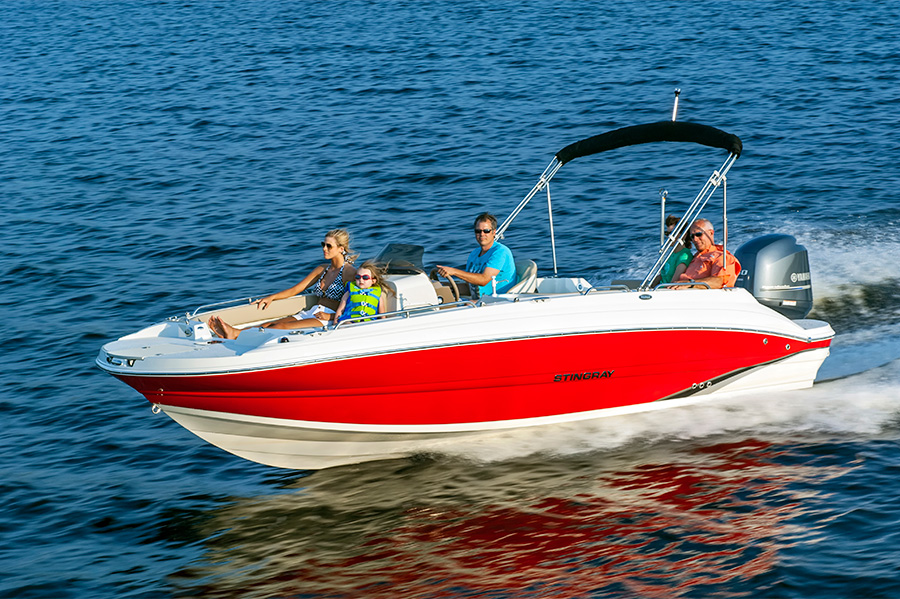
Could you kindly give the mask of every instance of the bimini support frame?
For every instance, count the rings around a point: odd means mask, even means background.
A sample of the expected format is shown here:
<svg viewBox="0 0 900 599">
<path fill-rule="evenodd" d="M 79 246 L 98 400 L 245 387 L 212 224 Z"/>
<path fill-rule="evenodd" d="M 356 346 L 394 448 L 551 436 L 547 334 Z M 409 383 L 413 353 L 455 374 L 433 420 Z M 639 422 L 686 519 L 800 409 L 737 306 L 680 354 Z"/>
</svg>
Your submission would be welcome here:
<svg viewBox="0 0 900 599">
<path fill-rule="evenodd" d="M 554 275 L 558 275 L 557 268 L 557 259 L 555 243 L 555 238 L 553 221 L 551 197 L 549 182 L 546 185 L 548 216 L 551 239 L 551 245 L 553 264 L 553 269 Z"/>
<path fill-rule="evenodd" d="M 648 289 L 686 230 L 706 205 L 716 189 L 725 183 L 726 175 L 742 151 L 742 143 L 738 137 L 711 126 L 677 121 L 665 121 L 622 128 L 578 141 L 560 150 L 543 172 L 534 186 L 498 228 L 498 237 L 502 239 L 505 232 L 517 216 L 536 194 L 546 188 L 551 226 L 551 240 L 555 273 L 557 272 L 555 238 L 552 222 L 552 208 L 549 183 L 563 165 L 573 159 L 627 146 L 657 142 L 689 142 L 727 150 L 729 154 L 722 166 L 711 175 L 674 230 L 666 239 L 656 263 L 640 285 L 640 289 Z"/>
<path fill-rule="evenodd" d="M 736 160 L 738 156 L 730 153 L 722 166 L 711 174 L 706 183 L 681 218 L 673 231 L 666 239 L 660 250 L 659 257 L 640 285 L 638 289 L 645 290 L 651 287 L 653 282 L 675 250 L 679 242 L 683 238 L 686 231 L 697 218 L 717 189 L 721 186 L 725 189 L 727 179 L 726 175 Z M 726 205 L 723 199 L 723 218 L 725 218 Z M 726 239 L 727 237 L 727 224 L 726 226 Z"/>
<path fill-rule="evenodd" d="M 559 169 L 564 163 L 554 158 L 541 175 L 538 181 L 535 185 L 498 228 L 497 237 L 502 239 L 506 230 L 512 222 L 526 205 L 541 191 L 546 188 L 548 212 L 550 227 L 554 274 L 557 274 L 557 262 L 555 242 L 555 236 L 552 215 L 552 206 L 549 182 Z"/>
<path fill-rule="evenodd" d="M 666 217 L 666 202 L 668 194 L 668 189 L 660 189 L 659 193 L 660 197 L 660 209 L 661 213 L 660 224 L 660 246 L 662 247 L 665 242 L 666 232 L 665 234 L 666 224 L 665 225 Z"/>
</svg>

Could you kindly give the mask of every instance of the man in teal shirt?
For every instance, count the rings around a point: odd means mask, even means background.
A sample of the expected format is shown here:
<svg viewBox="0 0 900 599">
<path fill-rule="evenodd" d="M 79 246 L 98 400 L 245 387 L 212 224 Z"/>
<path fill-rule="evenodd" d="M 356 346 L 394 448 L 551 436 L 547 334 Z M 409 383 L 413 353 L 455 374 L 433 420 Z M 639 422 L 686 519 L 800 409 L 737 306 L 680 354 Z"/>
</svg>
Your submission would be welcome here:
<svg viewBox="0 0 900 599">
<path fill-rule="evenodd" d="M 493 280 L 496 279 L 496 293 L 504 293 L 517 282 L 514 259 L 508 247 L 495 240 L 497 225 L 497 219 L 490 213 L 482 213 L 476 217 L 474 225 L 476 241 L 479 245 L 468 257 L 465 270 L 439 265 L 436 270 L 443 276 L 454 276 L 477 288 L 479 296 L 491 295 L 493 291 Z"/>
</svg>

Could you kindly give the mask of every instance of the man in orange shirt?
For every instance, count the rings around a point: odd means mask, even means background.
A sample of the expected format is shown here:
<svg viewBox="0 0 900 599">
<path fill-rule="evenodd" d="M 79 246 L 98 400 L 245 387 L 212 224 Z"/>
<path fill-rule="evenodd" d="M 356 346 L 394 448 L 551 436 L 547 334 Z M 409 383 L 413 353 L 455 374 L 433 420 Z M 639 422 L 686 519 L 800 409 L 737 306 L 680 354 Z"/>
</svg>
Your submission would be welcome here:
<svg viewBox="0 0 900 599">
<path fill-rule="evenodd" d="M 698 251 L 687 268 L 677 281 L 687 284 L 674 287 L 676 289 L 685 289 L 694 287 L 693 283 L 705 283 L 711 288 L 733 287 L 741 268 L 739 263 L 730 252 L 725 252 L 722 245 L 715 244 L 713 225 L 707 219 L 698 219 L 690 226 L 690 238 Z M 696 285 L 696 288 L 706 288 L 706 285 Z"/>
</svg>

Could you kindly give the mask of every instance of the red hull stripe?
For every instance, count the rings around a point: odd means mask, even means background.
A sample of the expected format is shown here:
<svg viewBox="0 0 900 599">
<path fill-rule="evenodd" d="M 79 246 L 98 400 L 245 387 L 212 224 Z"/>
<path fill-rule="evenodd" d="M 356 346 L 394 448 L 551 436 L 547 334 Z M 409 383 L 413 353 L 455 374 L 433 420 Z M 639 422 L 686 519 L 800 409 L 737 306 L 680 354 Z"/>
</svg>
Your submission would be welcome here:
<svg viewBox="0 0 900 599">
<path fill-rule="evenodd" d="M 198 376 L 138 376 L 116 375 L 155 403 L 205 410 L 302 421 L 382 425 L 426 425 L 514 420 L 582 412 L 639 404 L 687 393 L 695 385 L 702 385 L 765 363 L 774 362 L 804 351 L 830 346 L 830 339 L 811 343 L 760 333 L 711 330 L 655 330 L 651 331 L 551 337 L 438 348 L 352 358 L 270 370 Z"/>
</svg>

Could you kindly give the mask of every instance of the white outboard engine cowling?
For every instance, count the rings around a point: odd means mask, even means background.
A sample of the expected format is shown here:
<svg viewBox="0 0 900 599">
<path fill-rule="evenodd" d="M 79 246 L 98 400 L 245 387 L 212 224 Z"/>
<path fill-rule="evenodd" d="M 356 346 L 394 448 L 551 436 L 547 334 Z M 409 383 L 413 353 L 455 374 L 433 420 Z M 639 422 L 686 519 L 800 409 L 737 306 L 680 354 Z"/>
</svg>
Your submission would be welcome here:
<svg viewBox="0 0 900 599">
<path fill-rule="evenodd" d="M 805 247 L 798 244 L 793 236 L 782 234 L 770 234 L 755 238 L 744 244 L 735 252 L 735 256 L 743 267 L 734 286 L 746 288 L 759 302 L 791 319 L 803 319 L 812 308 L 813 300 L 808 254 Z"/>
</svg>

